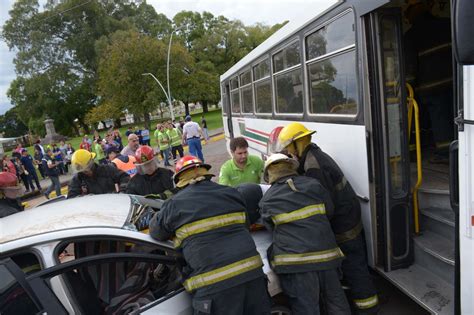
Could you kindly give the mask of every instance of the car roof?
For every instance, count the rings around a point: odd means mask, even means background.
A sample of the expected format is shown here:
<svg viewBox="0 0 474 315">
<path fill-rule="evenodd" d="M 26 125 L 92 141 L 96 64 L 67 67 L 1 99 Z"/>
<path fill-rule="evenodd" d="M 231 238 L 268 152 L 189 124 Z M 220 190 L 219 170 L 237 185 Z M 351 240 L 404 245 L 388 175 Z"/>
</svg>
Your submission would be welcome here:
<svg viewBox="0 0 474 315">
<path fill-rule="evenodd" d="M 70 199 L 59 202 L 48 204 L 5 217 L 0 220 L 0 245 L 23 238 L 41 234 L 70 229 L 92 227 L 123 228 L 130 214 L 131 204 L 130 196 L 125 194 L 107 194 L 103 195 L 92 195 Z"/>
</svg>

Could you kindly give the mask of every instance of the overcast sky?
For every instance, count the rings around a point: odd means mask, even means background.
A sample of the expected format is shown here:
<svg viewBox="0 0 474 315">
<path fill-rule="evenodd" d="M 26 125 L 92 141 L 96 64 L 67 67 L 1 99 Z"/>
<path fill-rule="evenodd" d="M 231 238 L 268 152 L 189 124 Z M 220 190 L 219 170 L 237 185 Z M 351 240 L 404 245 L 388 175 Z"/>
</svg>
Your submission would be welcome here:
<svg viewBox="0 0 474 315">
<path fill-rule="evenodd" d="M 152 5 L 158 13 L 164 13 L 170 20 L 177 13 L 183 10 L 202 12 L 207 11 L 215 15 L 222 15 L 230 19 L 240 19 L 245 25 L 249 25 L 260 22 L 271 25 L 298 18 L 302 15 L 307 16 L 308 12 L 315 10 L 319 7 L 324 6 L 325 0 L 245 0 L 233 1 L 211 0 L 148 0 L 147 2 Z M 6 93 L 11 81 L 16 77 L 14 70 L 14 66 L 12 62 L 15 53 L 9 51 L 5 42 L 0 39 L 0 114 L 2 114 L 11 107 L 10 102 L 6 95 Z M 3 25 L 9 17 L 8 12 L 12 6 L 15 0 L 0 0 L 0 25 Z"/>
</svg>

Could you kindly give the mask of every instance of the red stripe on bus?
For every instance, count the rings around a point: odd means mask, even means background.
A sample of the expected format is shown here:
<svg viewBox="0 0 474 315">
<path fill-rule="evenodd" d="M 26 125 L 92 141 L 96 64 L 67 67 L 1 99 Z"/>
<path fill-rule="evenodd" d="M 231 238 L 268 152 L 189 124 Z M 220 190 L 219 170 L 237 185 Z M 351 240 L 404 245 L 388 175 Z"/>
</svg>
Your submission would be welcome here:
<svg viewBox="0 0 474 315">
<path fill-rule="evenodd" d="M 268 137 L 270 134 L 268 133 L 263 132 L 258 130 L 246 127 L 247 130 L 263 135 Z"/>
<path fill-rule="evenodd" d="M 243 137 L 245 138 L 249 141 L 253 142 L 266 147 L 266 144 L 258 141 L 256 140 L 254 140 L 246 136 Z"/>
</svg>

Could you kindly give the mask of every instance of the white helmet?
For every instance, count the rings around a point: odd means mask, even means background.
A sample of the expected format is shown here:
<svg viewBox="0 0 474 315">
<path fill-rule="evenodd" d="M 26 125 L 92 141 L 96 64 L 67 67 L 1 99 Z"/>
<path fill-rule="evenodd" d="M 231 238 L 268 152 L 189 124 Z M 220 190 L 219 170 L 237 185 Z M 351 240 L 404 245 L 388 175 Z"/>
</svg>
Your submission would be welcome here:
<svg viewBox="0 0 474 315">
<path fill-rule="evenodd" d="M 268 167 L 273 164 L 275 164 L 279 162 L 285 162 L 289 163 L 291 168 L 292 166 L 293 170 L 296 170 L 299 166 L 299 162 L 296 160 L 284 154 L 280 153 L 275 153 L 277 154 L 273 154 L 265 161 L 264 170 L 264 179 L 267 183 L 268 181 Z"/>
</svg>

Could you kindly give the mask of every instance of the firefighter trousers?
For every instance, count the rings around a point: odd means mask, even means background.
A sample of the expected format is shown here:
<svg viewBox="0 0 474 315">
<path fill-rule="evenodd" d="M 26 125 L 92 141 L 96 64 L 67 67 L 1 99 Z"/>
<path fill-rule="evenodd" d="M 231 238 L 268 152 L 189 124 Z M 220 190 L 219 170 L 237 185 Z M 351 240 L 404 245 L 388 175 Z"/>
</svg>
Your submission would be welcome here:
<svg viewBox="0 0 474 315">
<path fill-rule="evenodd" d="M 368 269 L 367 254 L 363 231 L 361 231 L 356 238 L 342 243 L 338 244 L 340 248 L 346 257 L 342 263 L 342 271 L 345 282 L 350 288 L 350 296 L 357 314 L 376 314 L 379 307 L 377 293 Z"/>
<path fill-rule="evenodd" d="M 350 308 L 339 280 L 339 275 L 336 269 L 315 271 L 287 274 L 279 274 L 280 283 L 284 293 L 288 296 L 292 315 L 318 315 L 321 313 L 320 308 L 320 296 L 321 298 L 321 304 L 327 314 L 335 315 L 350 314 Z"/>
<path fill-rule="evenodd" d="M 193 297 L 193 302 L 194 315 L 219 315 L 223 314 L 230 315 L 269 315 L 270 313 L 271 304 L 267 289 L 267 280 L 263 276 L 258 278 L 214 294 L 197 297 Z"/>
</svg>

